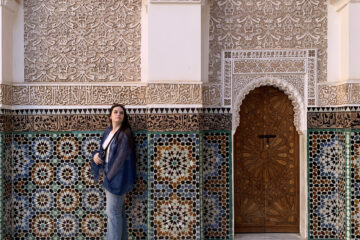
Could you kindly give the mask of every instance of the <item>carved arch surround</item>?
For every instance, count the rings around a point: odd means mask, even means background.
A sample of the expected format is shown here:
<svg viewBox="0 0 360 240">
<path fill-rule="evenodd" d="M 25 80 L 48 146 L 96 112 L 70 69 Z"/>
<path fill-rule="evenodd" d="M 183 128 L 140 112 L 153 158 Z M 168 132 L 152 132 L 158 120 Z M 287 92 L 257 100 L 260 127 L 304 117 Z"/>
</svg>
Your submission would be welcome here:
<svg viewBox="0 0 360 240">
<path fill-rule="evenodd" d="M 285 92 L 291 101 L 294 108 L 294 124 L 296 129 L 299 134 L 306 134 L 306 128 L 307 130 L 306 122 L 307 124 L 306 117 L 306 109 L 303 98 L 295 88 L 289 84 L 280 79 L 275 78 L 271 77 L 264 77 L 251 82 L 243 88 L 242 88 L 238 94 L 234 95 L 234 102 L 232 110 L 232 127 L 234 134 L 240 123 L 240 111 L 242 102 L 245 98 L 248 93 L 254 89 L 258 87 L 265 86 L 271 86 L 276 87 Z"/>
</svg>

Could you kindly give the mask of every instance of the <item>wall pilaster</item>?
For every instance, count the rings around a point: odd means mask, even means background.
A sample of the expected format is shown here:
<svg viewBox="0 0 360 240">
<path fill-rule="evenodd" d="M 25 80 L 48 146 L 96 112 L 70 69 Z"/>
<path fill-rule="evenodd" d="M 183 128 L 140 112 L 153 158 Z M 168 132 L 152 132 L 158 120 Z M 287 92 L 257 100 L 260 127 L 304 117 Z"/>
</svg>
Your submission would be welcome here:
<svg viewBox="0 0 360 240">
<path fill-rule="evenodd" d="M 329 62 L 328 67 L 329 81 L 354 82 L 360 82 L 360 69 L 357 64 L 360 60 L 360 45 L 358 44 L 360 41 L 360 34 L 358 30 L 358 24 L 360 21 L 360 1 L 356 0 L 339 0 L 330 2 L 328 9 L 328 14 L 329 18 L 328 23 L 328 30 L 329 28 L 328 37 L 329 40 L 328 49 Z"/>
</svg>

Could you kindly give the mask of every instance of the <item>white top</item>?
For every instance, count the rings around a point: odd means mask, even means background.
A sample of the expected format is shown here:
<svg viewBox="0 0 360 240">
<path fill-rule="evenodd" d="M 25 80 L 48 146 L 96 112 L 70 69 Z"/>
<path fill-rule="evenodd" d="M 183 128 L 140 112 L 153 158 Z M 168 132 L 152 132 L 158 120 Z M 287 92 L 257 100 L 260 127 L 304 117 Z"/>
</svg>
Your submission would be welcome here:
<svg viewBox="0 0 360 240">
<path fill-rule="evenodd" d="M 113 140 L 112 138 L 114 134 L 115 133 L 110 132 L 107 138 L 104 142 L 102 147 L 103 147 L 104 150 L 108 145 L 109 144 L 111 144 Z M 107 163 L 109 160 L 109 151 L 106 152 L 106 157 L 105 162 Z M 110 141 L 111 139 L 111 143 Z"/>
</svg>

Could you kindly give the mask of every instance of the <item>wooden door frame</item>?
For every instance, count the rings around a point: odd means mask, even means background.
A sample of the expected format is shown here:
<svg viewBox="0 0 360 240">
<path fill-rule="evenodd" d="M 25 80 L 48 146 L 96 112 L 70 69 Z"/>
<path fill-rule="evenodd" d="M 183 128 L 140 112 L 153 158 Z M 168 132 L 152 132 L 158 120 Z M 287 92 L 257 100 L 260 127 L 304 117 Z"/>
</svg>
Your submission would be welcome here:
<svg viewBox="0 0 360 240">
<path fill-rule="evenodd" d="M 299 139 L 298 140 L 299 144 L 298 149 L 299 147 L 299 233 L 302 238 L 306 239 L 308 234 L 308 200 L 307 195 L 308 191 L 307 156 L 307 134 L 303 132 L 298 130 Z M 234 193 L 234 171 L 235 173 L 234 164 L 234 141 L 232 141 L 232 172 L 232 177 L 231 175 L 232 181 L 232 197 L 231 201 L 234 203 L 235 198 Z M 235 224 L 235 218 L 234 214 L 232 214 L 232 235 L 235 236 L 234 228 Z M 235 132 L 237 127 L 233 125 L 232 134 L 232 139 L 234 139 Z M 307 111 L 299 117 L 307 120 Z M 235 213 L 234 208 L 234 204 L 232 206 L 232 212 Z M 237 114 L 241 113 L 239 111 Z M 288 94 L 285 92 L 287 96 Z M 278 87 L 279 86 L 273 86 Z"/>
</svg>

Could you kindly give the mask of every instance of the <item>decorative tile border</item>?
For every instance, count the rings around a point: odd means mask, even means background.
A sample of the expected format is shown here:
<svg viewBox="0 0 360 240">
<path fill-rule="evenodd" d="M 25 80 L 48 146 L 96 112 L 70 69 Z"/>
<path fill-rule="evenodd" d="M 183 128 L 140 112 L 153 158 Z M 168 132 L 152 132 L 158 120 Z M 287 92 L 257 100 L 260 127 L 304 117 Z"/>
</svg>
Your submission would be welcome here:
<svg viewBox="0 0 360 240">
<path fill-rule="evenodd" d="M 351 132 L 350 143 L 354 147 L 350 149 L 351 171 L 351 177 L 352 175 L 351 184 L 351 195 L 349 196 L 351 201 L 351 239 L 360 239 L 360 132 L 359 130 Z"/>
<path fill-rule="evenodd" d="M 23 110 L 5 111 L 7 114 L 0 114 L 0 129 L 7 132 L 46 131 L 89 131 L 102 130 L 106 129 L 109 124 L 108 115 L 108 109 L 35 109 L 31 110 Z M 229 109 L 215 108 L 208 108 L 204 109 L 198 108 L 154 108 L 146 109 L 128 108 L 130 122 L 133 130 L 139 131 L 143 130 L 150 131 L 188 131 L 211 130 L 227 130 L 231 129 L 231 115 Z"/>
<path fill-rule="evenodd" d="M 1 216 L 3 225 L 8 227 L 1 229 L 2 233 L 2 239 L 12 239 L 13 223 L 12 209 L 13 207 L 13 200 L 12 202 L 13 197 L 12 172 L 12 168 L 13 164 L 12 159 L 12 135 L 6 134 L 1 134 L 2 142 L 1 148 L 3 149 L 1 170 L 2 172 L 2 183 L 1 188 L 3 199 L 3 211 Z"/>
<path fill-rule="evenodd" d="M 85 108 L 81 109 L 77 108 L 65 109 L 16 109 L 12 110 L 6 109 L 0 109 L 0 114 L 25 115 L 66 115 L 71 114 L 69 115 L 80 114 L 84 115 L 101 114 L 109 114 L 109 110 L 110 106 L 107 108 Z M 199 113 L 208 114 L 231 114 L 231 108 L 128 108 L 127 106 L 127 111 L 129 115 L 142 114 L 201 114 Z"/>
<path fill-rule="evenodd" d="M 308 108 L 307 120 L 308 122 L 307 124 L 309 129 L 316 128 L 316 129 L 337 128 L 360 129 L 360 107 L 338 107 L 340 108 L 332 107 L 325 107 L 321 108 L 317 107 L 315 108 Z"/>
</svg>

